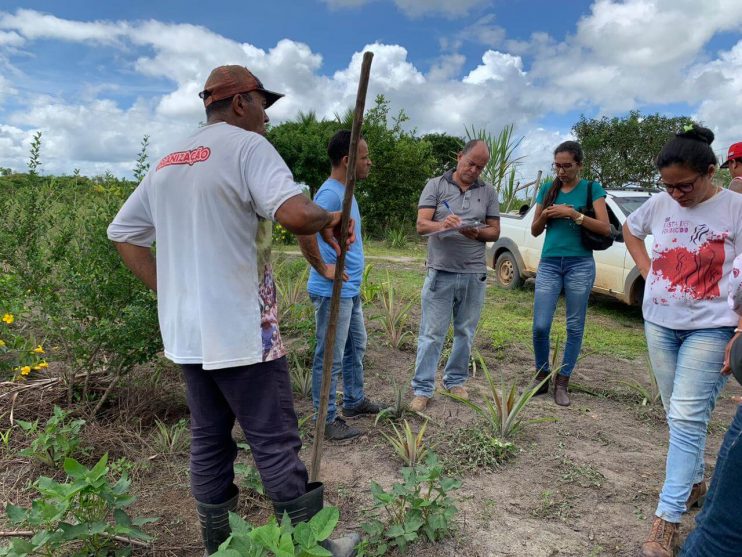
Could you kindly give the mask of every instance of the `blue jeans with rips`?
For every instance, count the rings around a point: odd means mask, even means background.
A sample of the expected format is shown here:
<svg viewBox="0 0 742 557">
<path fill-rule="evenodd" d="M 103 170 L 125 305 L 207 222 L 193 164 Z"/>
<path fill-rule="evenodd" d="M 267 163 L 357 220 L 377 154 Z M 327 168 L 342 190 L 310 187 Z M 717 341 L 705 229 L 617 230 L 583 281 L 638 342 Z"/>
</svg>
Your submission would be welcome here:
<svg viewBox="0 0 742 557">
<path fill-rule="evenodd" d="M 704 452 L 708 423 L 717 398 L 729 377 L 719 373 L 722 367 L 726 345 L 733 335 L 733 328 L 729 327 L 689 330 L 670 329 L 647 321 L 644 325 L 650 359 L 666 413 L 670 436 L 666 464 L 665 478 L 655 515 L 671 523 L 680 523 L 682 514 L 687 510 L 685 504 L 694 483 L 702 482 L 704 475 Z"/>
<path fill-rule="evenodd" d="M 486 272 L 476 273 L 457 273 L 428 269 L 421 296 L 422 313 L 418 341 L 415 372 L 411 385 L 416 396 L 433 397 L 435 376 L 448 328 L 452 320 L 454 333 L 452 349 L 444 370 L 443 385 L 447 389 L 462 385 L 468 379 L 468 370 L 471 348 L 484 301 L 486 284 Z"/>
<path fill-rule="evenodd" d="M 719 452 L 714 472 L 704 506 L 696 519 L 696 529 L 689 534 L 681 553 L 681 557 L 738 557 L 742 549 L 742 529 L 739 516 L 739 505 L 742 500 L 742 429 L 742 405 L 740 405 L 725 436 Z"/>
<path fill-rule="evenodd" d="M 595 279 L 595 260 L 591 257 L 542 257 L 537 270 L 534 300 L 533 341 L 536 367 L 538 372 L 549 373 L 550 332 L 559 296 L 564 290 L 566 306 L 566 321 L 567 337 L 564 347 L 563 360 L 559 374 L 567 377 L 571 375 L 580 353 L 589 296 Z"/>
<path fill-rule="evenodd" d="M 367 338 L 360 296 L 341 298 L 337 319 L 335 344 L 333 356 L 332 377 L 326 423 L 332 423 L 336 417 L 335 393 L 337 388 L 337 381 L 342 371 L 343 385 L 343 404 L 346 409 L 351 409 L 361 404 L 364 398 L 364 378 L 363 359 L 367 343 Z M 321 389 L 325 343 L 325 337 L 329 320 L 331 297 L 309 295 L 315 308 L 316 330 L 316 348 L 313 362 L 312 393 L 315 416 L 318 411 Z"/>
</svg>

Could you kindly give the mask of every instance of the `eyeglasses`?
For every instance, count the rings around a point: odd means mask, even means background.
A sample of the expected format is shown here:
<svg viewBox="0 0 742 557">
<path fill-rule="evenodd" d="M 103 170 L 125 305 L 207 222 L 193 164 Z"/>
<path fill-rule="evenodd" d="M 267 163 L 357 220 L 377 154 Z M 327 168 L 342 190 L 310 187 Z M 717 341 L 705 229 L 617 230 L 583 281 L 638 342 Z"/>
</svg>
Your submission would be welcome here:
<svg viewBox="0 0 742 557">
<path fill-rule="evenodd" d="M 551 168 L 555 171 L 562 169 L 566 171 L 576 166 L 576 164 L 574 163 L 552 163 Z"/>
<path fill-rule="evenodd" d="M 687 182 L 672 184 L 668 184 L 658 179 L 658 186 L 665 189 L 670 195 L 676 189 L 682 193 L 690 193 L 694 188 L 695 184 L 700 177 L 704 176 L 704 173 L 699 173 L 691 182 Z"/>
</svg>

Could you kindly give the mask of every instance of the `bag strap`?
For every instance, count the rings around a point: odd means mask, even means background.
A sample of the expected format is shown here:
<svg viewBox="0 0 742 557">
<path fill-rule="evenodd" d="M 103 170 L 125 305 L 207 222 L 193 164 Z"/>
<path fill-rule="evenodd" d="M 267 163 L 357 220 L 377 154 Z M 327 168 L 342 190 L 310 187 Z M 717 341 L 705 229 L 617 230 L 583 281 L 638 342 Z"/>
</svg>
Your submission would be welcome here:
<svg viewBox="0 0 742 557">
<path fill-rule="evenodd" d="M 594 181 L 590 180 L 588 184 L 588 191 L 587 198 L 586 211 L 590 211 L 594 208 L 593 207 L 592 188 Z"/>
</svg>

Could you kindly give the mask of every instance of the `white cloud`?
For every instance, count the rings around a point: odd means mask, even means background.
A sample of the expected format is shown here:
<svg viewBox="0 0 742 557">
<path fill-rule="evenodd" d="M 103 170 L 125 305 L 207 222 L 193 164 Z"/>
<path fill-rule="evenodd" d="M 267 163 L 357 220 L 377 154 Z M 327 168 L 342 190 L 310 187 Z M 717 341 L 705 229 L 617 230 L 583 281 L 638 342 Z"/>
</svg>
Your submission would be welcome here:
<svg viewBox="0 0 742 557">
<path fill-rule="evenodd" d="M 466 15 L 476 7 L 486 4 L 488 0 L 394 0 L 394 4 L 409 17 L 416 18 L 428 15 L 438 14 L 449 17 L 460 17 Z M 367 4 L 375 0 L 323 0 L 331 9 L 357 8 Z"/>
<path fill-rule="evenodd" d="M 454 31 L 446 42 L 454 50 L 441 55 L 426 73 L 414 64 L 404 45 L 373 43 L 351 54 L 346 67 L 329 75 L 322 74 L 322 56 L 305 43 L 284 39 L 268 50 L 230 39 L 201 26 L 153 21 L 83 23 L 26 10 L 0 15 L 0 103 L 13 96 L 16 103 L 29 103 L 9 115 L 0 127 L 0 165 L 24 170 L 30 137 L 36 129 L 44 130 L 42 157 L 45 172 L 69 172 L 78 167 L 85 173 L 113 172 L 130 176 L 143 134 L 151 135 L 152 157 L 157 158 L 170 142 L 190 132 L 205 116 L 198 95 L 212 67 L 233 63 L 249 66 L 269 88 L 287 95 L 268 112 L 275 124 L 312 110 L 320 117 L 331 118 L 354 104 L 363 50 L 374 51 L 367 107 L 380 92 L 390 99 L 392 114 L 403 108 L 410 117 L 408 124 L 422 133 L 433 131 L 464 135 L 464 126 L 484 127 L 494 133 L 511 122 L 516 125 L 516 135 L 526 135 L 519 152 L 527 156 L 520 171 L 522 181 L 532 180 L 538 168 L 548 168 L 553 148 L 569 134 L 544 124 L 550 114 L 576 110 L 612 114 L 648 104 L 676 102 L 693 105 L 697 116 L 717 132 L 716 150 L 721 151 L 732 141 L 742 140 L 742 106 L 737 100 L 742 87 L 742 41 L 729 50 L 712 56 L 704 50 L 714 33 L 737 28 L 742 21 L 731 0 L 711 0 L 701 6 L 689 1 L 650 0 L 596 1 L 591 12 L 577 22 L 573 33 L 560 42 L 542 32 L 535 32 L 528 41 L 507 41 L 488 15 L 469 27 L 469 37 L 495 45 L 481 55 L 481 62 L 460 76 L 467 61 L 458 51 L 463 35 Z M 81 85 L 79 94 L 63 100 L 51 83 L 45 96 L 30 90 L 20 98 L 11 90 L 26 78 L 9 64 L 15 55 L 31 56 L 37 39 L 72 41 L 93 47 L 105 43 L 123 55 L 113 70 L 128 72 L 127 83 L 102 82 Z M 120 87 L 140 95 L 126 106 L 111 99 Z M 164 85 L 154 94 L 129 83 L 137 79 Z M 456 9 L 473 9 L 478 1 L 456 3 Z M 398 1 L 409 9 L 424 2 Z M 443 2 L 424 3 L 430 9 L 439 9 Z M 334 4 L 348 6 L 348 0 L 334 0 Z M 32 76 L 35 84 L 44 78 L 40 74 Z"/>
<path fill-rule="evenodd" d="M 459 39 L 478 43 L 491 48 L 499 47 L 504 41 L 506 34 L 505 29 L 494 24 L 495 18 L 494 14 L 488 14 L 479 19 L 478 21 L 460 31 L 457 35 Z"/>
<path fill-rule="evenodd" d="M 626 111 L 648 103 L 699 102 L 707 92 L 688 77 L 688 68 L 707 57 L 703 46 L 718 32 L 737 29 L 742 22 L 742 16 L 736 0 L 711 0 L 701 3 L 690 0 L 627 0 L 623 3 L 612 0 L 596 0 L 590 14 L 579 20 L 575 34 L 558 44 L 542 36 L 535 37 L 531 45 L 510 45 L 536 54 L 530 73 L 534 82 L 551 85 L 560 93 L 553 97 L 554 109 L 565 110 L 588 103 L 610 112 Z"/>
<path fill-rule="evenodd" d="M 515 83 L 520 82 L 525 86 L 522 58 L 504 53 L 490 50 L 485 53 L 482 58 L 483 64 L 471 71 L 464 79 L 464 83 L 479 84 L 484 83 L 491 80 L 494 81 Z"/>
<path fill-rule="evenodd" d="M 14 14 L 0 12 L 0 28 L 14 30 L 27 39 L 36 39 L 41 38 L 80 42 L 81 41 L 92 41 L 102 43 L 112 43 L 127 30 L 127 24 L 104 22 L 83 22 L 66 20 L 32 10 L 20 9 Z"/>
</svg>

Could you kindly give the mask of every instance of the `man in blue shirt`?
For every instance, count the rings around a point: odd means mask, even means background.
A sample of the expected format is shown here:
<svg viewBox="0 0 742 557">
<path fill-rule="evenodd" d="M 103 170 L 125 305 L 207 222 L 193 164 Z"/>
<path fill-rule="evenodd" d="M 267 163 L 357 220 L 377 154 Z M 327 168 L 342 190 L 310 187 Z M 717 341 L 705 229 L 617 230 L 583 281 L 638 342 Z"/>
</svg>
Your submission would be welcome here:
<svg viewBox="0 0 742 557">
<path fill-rule="evenodd" d="M 362 431 L 348 425 L 344 420 L 336 415 L 335 396 L 337 380 L 342 370 L 343 384 L 343 416 L 350 418 L 366 414 L 377 414 L 381 408 L 364 396 L 363 359 L 367 338 L 364 322 L 360 289 L 364 267 L 364 256 L 361 235 L 361 218 L 355 196 L 352 201 L 351 216 L 354 220 L 356 241 L 351 245 L 346 254 L 340 304 L 337 321 L 330 393 L 324 437 L 329 440 L 347 440 L 358 436 Z M 307 288 L 315 308 L 316 328 L 316 349 L 313 362 L 312 396 L 315 413 L 318 412 L 322 378 L 325 337 L 329 320 L 330 305 L 337 258 L 335 250 L 323 240 L 319 234 L 298 237 L 301 250 L 311 267 Z M 320 188 L 314 198 L 314 203 L 327 210 L 341 210 L 349 161 L 350 131 L 341 130 L 332 137 L 328 145 L 328 154 L 332 166 L 330 176 Z M 359 139 L 356 161 L 356 180 L 364 180 L 368 175 L 372 164 L 369 156 L 368 145 L 364 139 Z"/>
</svg>

